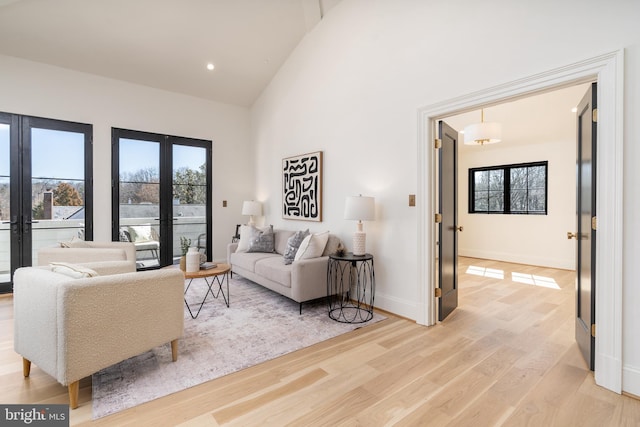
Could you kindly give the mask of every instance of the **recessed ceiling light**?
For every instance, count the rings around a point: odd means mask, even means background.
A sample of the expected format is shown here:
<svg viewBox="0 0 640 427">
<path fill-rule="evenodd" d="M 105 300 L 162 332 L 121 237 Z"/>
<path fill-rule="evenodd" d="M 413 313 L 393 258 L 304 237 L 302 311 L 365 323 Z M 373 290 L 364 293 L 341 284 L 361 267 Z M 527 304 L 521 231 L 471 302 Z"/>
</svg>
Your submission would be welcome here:
<svg viewBox="0 0 640 427">
<path fill-rule="evenodd" d="M 572 113 L 576 113 L 577 111 L 577 107 L 573 107 L 571 110 Z"/>
<path fill-rule="evenodd" d="M 215 67 L 213 63 L 208 63 L 207 65 L 207 69 L 211 71 L 212 69 L 213 71 Z"/>
</svg>

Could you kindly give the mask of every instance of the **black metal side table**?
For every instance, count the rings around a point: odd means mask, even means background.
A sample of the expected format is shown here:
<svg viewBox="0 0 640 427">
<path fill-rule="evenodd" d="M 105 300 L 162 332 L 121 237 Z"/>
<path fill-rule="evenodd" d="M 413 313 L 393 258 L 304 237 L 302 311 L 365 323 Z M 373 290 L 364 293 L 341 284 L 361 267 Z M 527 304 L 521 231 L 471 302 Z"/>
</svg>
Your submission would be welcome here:
<svg viewBox="0 0 640 427">
<path fill-rule="evenodd" d="M 344 323 L 361 323 L 370 321 L 373 317 L 375 286 L 375 279 L 373 259 L 373 255 L 367 254 L 359 256 L 349 252 L 342 256 L 334 255 L 329 255 L 327 277 L 328 315 L 334 320 Z"/>
</svg>

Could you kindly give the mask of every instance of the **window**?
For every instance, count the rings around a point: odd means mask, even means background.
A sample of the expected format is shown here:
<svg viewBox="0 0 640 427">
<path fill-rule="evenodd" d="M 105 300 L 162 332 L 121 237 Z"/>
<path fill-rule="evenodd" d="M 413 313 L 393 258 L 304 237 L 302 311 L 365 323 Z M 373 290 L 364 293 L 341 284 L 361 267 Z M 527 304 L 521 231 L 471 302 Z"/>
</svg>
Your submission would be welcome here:
<svg viewBox="0 0 640 427">
<path fill-rule="evenodd" d="M 475 168 L 469 169 L 469 213 L 529 214 L 547 214 L 547 177 L 548 161 L 512 165 Z"/>
<path fill-rule="evenodd" d="M 211 259 L 212 211 L 212 156 L 212 141 L 112 128 L 112 175 L 114 183 L 112 195 L 113 240 L 131 241 L 135 244 L 138 269 L 156 268 L 177 262 L 182 254 L 180 241 L 184 240 Z"/>
<path fill-rule="evenodd" d="M 92 125 L 65 121 L 0 112 L 0 293 L 12 291 L 12 277 L 16 268 L 38 264 L 37 254 L 40 248 L 77 238 L 93 240 L 92 147 Z"/>
</svg>

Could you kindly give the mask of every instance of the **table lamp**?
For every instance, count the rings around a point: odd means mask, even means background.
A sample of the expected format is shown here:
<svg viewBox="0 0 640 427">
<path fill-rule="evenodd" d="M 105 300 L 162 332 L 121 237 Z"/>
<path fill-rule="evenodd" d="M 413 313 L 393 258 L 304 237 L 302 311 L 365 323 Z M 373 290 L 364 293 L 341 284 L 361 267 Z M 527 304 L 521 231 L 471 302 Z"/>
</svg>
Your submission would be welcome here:
<svg viewBox="0 0 640 427">
<path fill-rule="evenodd" d="M 248 225 L 255 225 L 254 216 L 258 216 L 262 215 L 262 206 L 260 202 L 252 201 L 244 201 L 242 208 L 242 215 L 246 215 L 251 216 L 249 220 Z"/>
<path fill-rule="evenodd" d="M 353 239 L 353 254 L 357 256 L 366 254 L 366 234 L 363 230 L 362 220 L 373 220 L 375 216 L 374 198 L 360 195 L 358 196 L 350 196 L 346 198 L 345 207 L 344 218 L 351 220 L 358 220 L 357 226 L 357 230 L 354 234 Z"/>
</svg>

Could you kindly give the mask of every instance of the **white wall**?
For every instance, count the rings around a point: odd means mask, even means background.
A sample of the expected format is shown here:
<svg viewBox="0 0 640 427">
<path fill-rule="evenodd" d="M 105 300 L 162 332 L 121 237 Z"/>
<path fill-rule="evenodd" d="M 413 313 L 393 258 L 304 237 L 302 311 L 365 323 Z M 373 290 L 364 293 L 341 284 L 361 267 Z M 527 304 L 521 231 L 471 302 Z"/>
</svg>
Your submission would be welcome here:
<svg viewBox="0 0 640 427">
<path fill-rule="evenodd" d="M 461 145 L 459 153 L 458 173 L 459 191 L 459 224 L 465 228 L 459 235 L 459 255 L 565 269 L 575 269 L 575 240 L 568 240 L 565 234 L 569 231 L 575 232 L 576 222 L 576 205 L 575 168 L 576 148 L 575 137 L 566 140 L 545 141 L 538 144 L 518 145 L 509 144 L 509 141 L 483 147 Z M 523 215 L 469 214 L 468 203 L 468 170 L 471 168 L 522 163 L 534 161 L 548 161 L 548 215 Z M 575 124 L 567 120 L 569 126 L 575 130 Z"/>
<path fill-rule="evenodd" d="M 640 162 L 638 113 L 640 64 L 640 34 L 637 30 L 640 2 L 620 0 L 607 2 L 588 0 L 513 2 L 507 0 L 438 2 L 414 0 L 344 0 L 302 41 L 252 109 L 252 138 L 256 145 L 256 196 L 265 202 L 266 221 L 286 228 L 300 228 L 308 224 L 281 220 L 280 207 L 281 178 L 278 166 L 283 157 L 318 150 L 325 152 L 324 222 L 312 228 L 333 230 L 347 240 L 355 225 L 341 218 L 345 196 L 360 193 L 376 197 L 378 215 L 375 222 L 366 223 L 368 250 L 376 256 L 377 306 L 411 318 L 416 317 L 419 290 L 427 285 L 418 282 L 418 265 L 425 261 L 416 258 L 418 225 L 416 209 L 407 205 L 407 195 L 417 193 L 417 108 L 430 105 L 622 48 L 626 50 L 625 81 L 625 229 L 623 286 L 625 291 L 623 322 L 624 389 L 640 396 L 640 344 L 633 332 L 640 328 L 639 256 L 640 224 L 633 221 L 639 202 L 634 189 L 640 182 L 640 170 L 634 166 Z"/>
<path fill-rule="evenodd" d="M 245 108 L 216 103 L 195 98 L 10 57 L 0 55 L 0 111 L 93 124 L 94 146 L 94 241 L 111 241 L 111 126 L 136 130 L 213 140 L 213 213 L 214 223 L 213 258 L 221 260 L 226 259 L 226 246 L 234 232 L 236 223 L 244 220 L 240 213 L 242 201 L 253 194 L 254 176 L 251 168 L 243 168 L 243 173 L 237 173 L 241 164 L 253 161 L 253 151 L 249 146 L 249 111 Z M 228 208 L 222 208 L 222 200 L 228 200 Z"/>
</svg>

